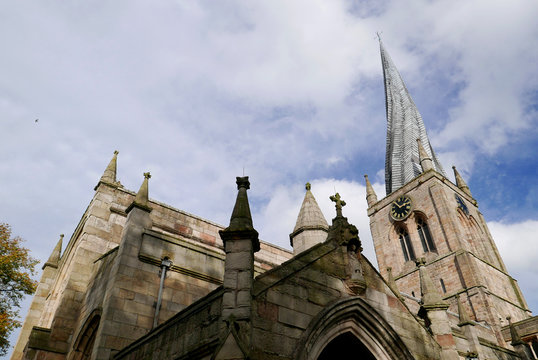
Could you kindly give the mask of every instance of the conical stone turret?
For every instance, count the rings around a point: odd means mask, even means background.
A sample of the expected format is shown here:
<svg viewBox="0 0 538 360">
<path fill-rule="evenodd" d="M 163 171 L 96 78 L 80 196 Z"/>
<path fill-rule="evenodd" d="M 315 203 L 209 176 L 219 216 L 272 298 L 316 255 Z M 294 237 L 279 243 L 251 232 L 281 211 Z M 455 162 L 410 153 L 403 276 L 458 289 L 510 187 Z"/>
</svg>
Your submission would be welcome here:
<svg viewBox="0 0 538 360">
<path fill-rule="evenodd" d="M 290 242 L 295 255 L 313 246 L 326 240 L 329 226 L 311 191 L 311 186 L 308 182 L 305 187 L 306 191 L 304 199 L 293 231 L 290 235 Z"/>
</svg>

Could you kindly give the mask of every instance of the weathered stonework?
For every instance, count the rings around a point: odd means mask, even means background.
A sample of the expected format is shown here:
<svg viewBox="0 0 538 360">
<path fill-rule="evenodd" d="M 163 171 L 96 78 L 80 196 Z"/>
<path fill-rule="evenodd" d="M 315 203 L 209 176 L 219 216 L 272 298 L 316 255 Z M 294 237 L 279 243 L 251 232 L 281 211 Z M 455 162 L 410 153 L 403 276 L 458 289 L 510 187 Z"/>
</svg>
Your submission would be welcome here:
<svg viewBox="0 0 538 360">
<path fill-rule="evenodd" d="M 165 277 L 161 305 L 157 321 L 160 324 L 218 287 L 223 282 L 225 253 L 223 244 L 218 233 L 223 227 L 161 203 L 148 201 L 149 213 L 135 206 L 127 215 L 126 211 L 135 198 L 135 194 L 116 183 L 100 181 L 94 195 L 58 262 L 57 268 L 46 266 L 27 321 L 27 331 L 22 331 L 11 359 L 21 359 L 27 345 L 25 359 L 51 358 L 68 359 L 90 352 L 99 359 L 107 358 L 150 330 L 153 326 L 157 296 L 159 288 L 161 260 L 167 256 L 173 263 Z M 254 272 L 259 274 L 290 258 L 290 252 L 266 243 L 262 242 L 254 263 Z M 84 331 L 94 331 L 87 326 L 93 321 L 98 321 L 93 345 L 80 340 L 88 335 Z M 41 340 L 28 343 L 28 339 L 36 336 Z M 82 347 L 92 345 L 91 349 Z"/>
<path fill-rule="evenodd" d="M 148 172 L 137 194 L 123 188 L 116 178 L 117 151 L 99 181 L 93 198 L 61 255 L 58 245 L 49 259 L 12 358 L 65 360 L 94 359 L 144 360 L 148 359 L 275 360 L 338 359 L 351 354 L 360 359 L 395 359 L 438 360 L 476 359 L 531 360 L 536 354 L 529 345 L 537 345 L 538 317 L 532 317 L 516 281 L 508 273 L 468 186 L 455 169 L 456 185 L 446 179 L 433 152 L 420 117 L 394 65 L 382 47 L 389 130 L 388 150 L 396 143 L 403 151 L 388 151 L 387 196 L 379 201 L 366 175 L 366 193 L 371 231 L 380 272 L 363 255 L 357 228 L 342 215 L 345 203 L 338 193 L 329 198 L 336 203 L 336 216 L 329 228 L 307 184 L 305 199 L 290 239 L 295 254 L 259 240 L 253 225 L 247 195 L 248 177 L 237 178 L 238 195 L 228 228 L 148 199 Z M 391 217 L 391 208 L 398 210 L 402 217 Z M 405 194 L 406 199 L 393 205 L 394 201 Z M 511 324 L 498 320 L 507 316 Z"/>
</svg>

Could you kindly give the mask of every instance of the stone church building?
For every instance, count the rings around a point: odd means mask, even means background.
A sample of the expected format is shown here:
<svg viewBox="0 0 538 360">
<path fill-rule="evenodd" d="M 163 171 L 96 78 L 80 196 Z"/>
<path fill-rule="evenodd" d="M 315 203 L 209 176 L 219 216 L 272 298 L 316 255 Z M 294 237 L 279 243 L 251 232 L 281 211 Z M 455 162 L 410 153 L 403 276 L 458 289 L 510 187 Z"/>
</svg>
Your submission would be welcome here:
<svg viewBox="0 0 538 360">
<path fill-rule="evenodd" d="M 77 360 L 82 359 L 273 359 L 384 359 L 481 359 L 535 359 L 537 352 L 538 317 L 533 317 L 515 279 L 510 276 L 468 186 L 454 167 L 455 183 L 448 179 L 431 146 L 421 117 L 390 57 L 380 41 L 385 87 L 387 122 L 386 165 L 386 196 L 380 200 L 366 176 L 368 212 L 379 272 L 363 254 L 358 229 L 345 218 L 345 202 L 338 193 L 330 198 L 335 204 L 335 215 L 330 226 L 321 212 L 309 184 L 291 237 L 292 252 L 259 240 L 251 216 L 247 193 L 250 185 L 248 177 L 237 177 L 237 197 L 227 228 L 148 198 L 148 172 L 138 192 L 126 190 L 116 178 L 117 151 L 95 188 L 95 194 L 62 252 L 63 234 L 43 267 L 42 276 L 11 359 Z"/>
</svg>

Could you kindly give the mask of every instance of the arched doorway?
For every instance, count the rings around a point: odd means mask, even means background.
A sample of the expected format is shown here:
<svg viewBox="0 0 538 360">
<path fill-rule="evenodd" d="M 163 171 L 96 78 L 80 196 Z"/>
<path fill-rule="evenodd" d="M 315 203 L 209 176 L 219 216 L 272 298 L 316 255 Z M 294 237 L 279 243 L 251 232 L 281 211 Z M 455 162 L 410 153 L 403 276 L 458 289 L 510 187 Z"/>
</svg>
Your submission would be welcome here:
<svg viewBox="0 0 538 360">
<path fill-rule="evenodd" d="M 338 336 L 331 341 L 329 343 L 323 350 L 317 360 L 332 360 L 336 359 L 343 360 L 352 360 L 356 359 L 367 360 L 377 360 L 362 342 L 354 335 L 350 332 L 346 332 Z"/>
<path fill-rule="evenodd" d="M 366 301 L 358 297 L 352 297 L 337 301 L 317 315 L 311 322 L 299 342 L 293 359 L 302 360 L 354 359 L 377 360 L 413 360 L 414 358 L 396 332 Z"/>
</svg>

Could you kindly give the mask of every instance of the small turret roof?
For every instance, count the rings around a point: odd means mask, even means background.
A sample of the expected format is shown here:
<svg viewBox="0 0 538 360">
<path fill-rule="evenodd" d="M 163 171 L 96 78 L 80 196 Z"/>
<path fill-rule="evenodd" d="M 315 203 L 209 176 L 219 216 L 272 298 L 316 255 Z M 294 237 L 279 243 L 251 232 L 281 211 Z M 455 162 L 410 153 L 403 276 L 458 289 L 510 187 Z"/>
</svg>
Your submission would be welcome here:
<svg viewBox="0 0 538 360">
<path fill-rule="evenodd" d="M 319 228 L 328 229 L 328 224 L 316 200 L 311 191 L 311 186 L 308 182 L 305 187 L 306 189 L 305 197 L 301 206 L 293 232 L 294 233 L 302 229 L 312 229 Z"/>
</svg>

